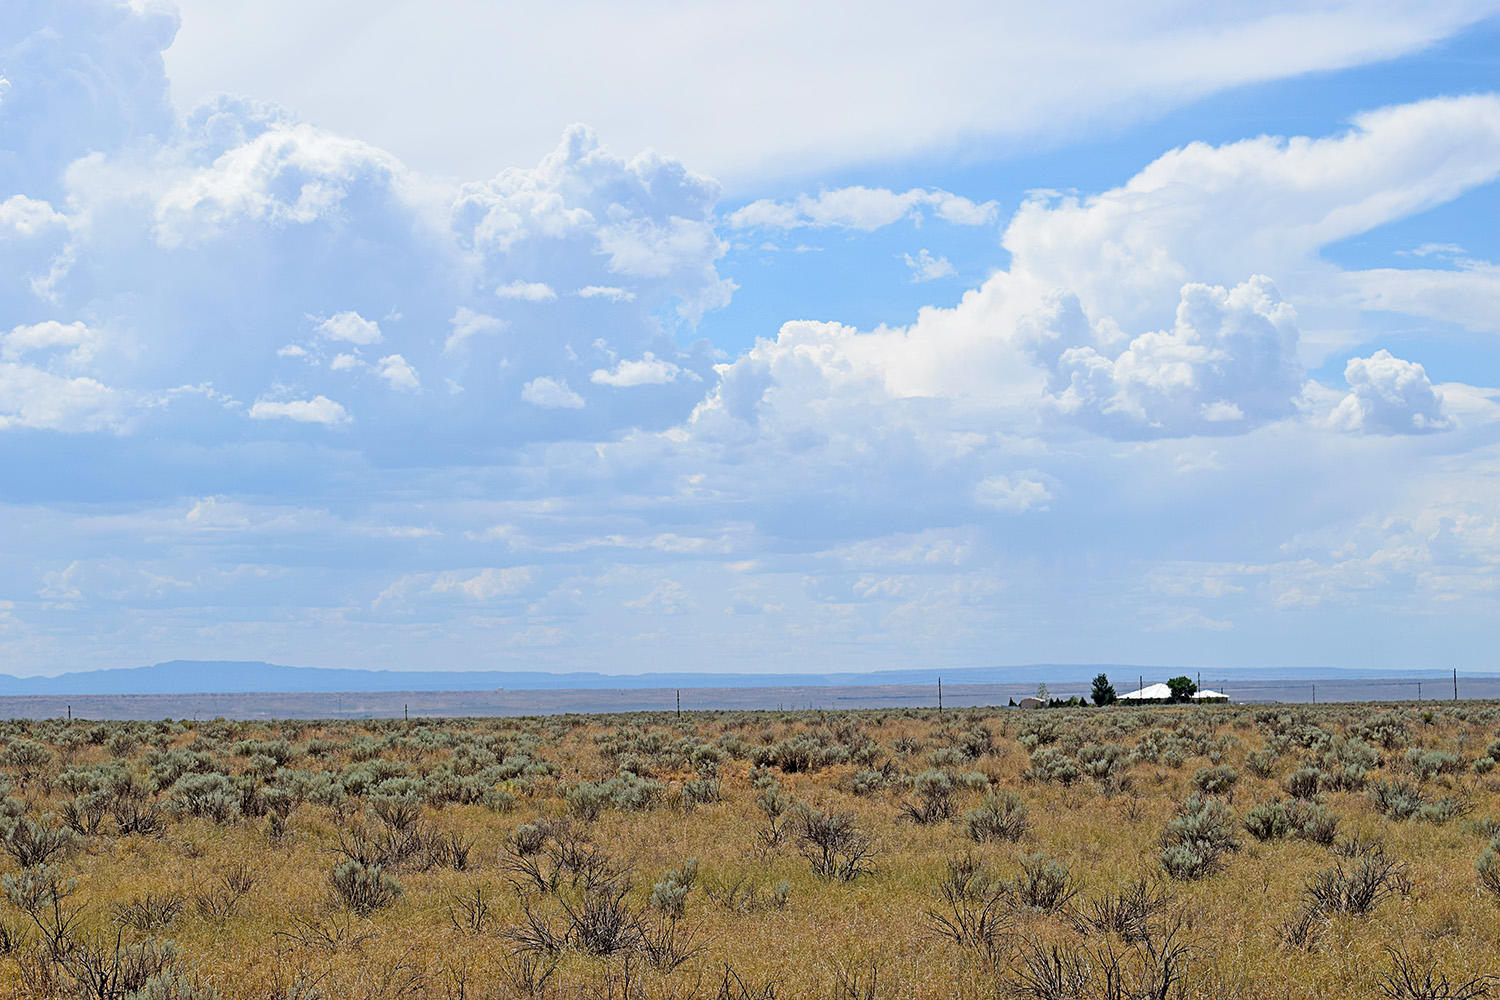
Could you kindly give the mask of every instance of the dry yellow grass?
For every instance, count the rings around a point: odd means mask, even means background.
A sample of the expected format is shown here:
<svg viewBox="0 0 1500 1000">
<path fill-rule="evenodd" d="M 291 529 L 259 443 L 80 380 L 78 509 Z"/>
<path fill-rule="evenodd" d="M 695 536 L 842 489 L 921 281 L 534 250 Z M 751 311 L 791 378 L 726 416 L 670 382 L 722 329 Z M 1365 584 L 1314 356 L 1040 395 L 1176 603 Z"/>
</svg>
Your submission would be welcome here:
<svg viewBox="0 0 1500 1000">
<path fill-rule="evenodd" d="M 177 995 L 258 998 L 512 997 L 526 995 L 514 931 L 523 923 L 523 901 L 560 931 L 585 892 L 566 878 L 559 894 L 519 892 L 504 866 L 520 826 L 588 811 L 569 790 L 634 769 L 656 797 L 641 810 L 605 805 L 594 820 L 573 816 L 570 834 L 611 859 L 628 910 L 648 928 L 668 922 L 651 901 L 654 885 L 667 871 L 698 863 L 677 930 L 691 936 L 691 955 L 671 972 L 651 969 L 638 947 L 599 957 L 572 943 L 558 954 L 542 996 L 968 998 L 1047 994 L 1027 981 L 1027 961 L 1054 955 L 1096 974 L 1109 951 L 1136 962 L 1143 946 L 1078 924 L 1069 915 L 1143 877 L 1160 880 L 1172 901 L 1154 918 L 1153 947 L 1172 930 L 1186 948 L 1171 996 L 1324 1000 L 1392 995 L 1381 977 L 1393 967 L 1392 947 L 1454 982 L 1500 968 L 1500 911 L 1475 874 L 1500 808 L 1500 783 L 1473 768 L 1495 737 L 1500 711 L 1490 702 L 1437 707 L 1321 706 L 1313 710 L 1206 707 L 1025 712 L 704 713 L 396 723 L 6 724 L 0 760 L 30 821 L 52 827 L 89 772 L 118 763 L 149 788 L 152 766 L 173 750 L 204 754 L 197 765 L 238 778 L 239 813 L 220 822 L 185 809 L 182 788 L 168 781 L 149 795 L 170 809 L 159 834 L 119 835 L 110 819 L 50 863 L 76 886 L 67 902 L 80 910 L 70 941 L 169 939 L 176 947 Z M 378 832 L 384 824 L 367 814 L 375 792 L 349 798 L 340 810 L 309 798 L 292 808 L 285 835 L 273 839 L 259 803 L 267 788 L 305 788 L 313 775 L 368 771 L 374 760 L 414 778 L 424 800 L 418 827 L 472 842 L 466 866 L 410 859 L 389 864 L 401 895 L 365 915 L 353 913 L 329 886 L 343 832 L 356 823 Z M 1326 763 L 1332 737 L 1351 739 L 1377 718 L 1400 725 L 1366 741 L 1378 758 L 1363 781 L 1408 781 L 1428 802 L 1450 797 L 1467 811 L 1441 822 L 1383 816 L 1364 787 L 1323 790 L 1318 798 L 1340 821 L 1333 845 L 1292 837 L 1259 841 L 1242 824 L 1252 805 L 1285 798 L 1285 776 L 1305 761 Z M 1079 894 L 1065 910 L 1038 913 L 1007 896 L 1000 907 L 1005 928 L 988 952 L 945 939 L 930 919 L 951 860 L 970 853 L 999 879 L 1014 878 L 1023 857 L 1040 852 L 1063 864 Z M 1160 861 L 1164 832 L 1205 766 L 1233 767 L 1239 777 L 1227 797 L 1241 846 L 1202 879 L 1169 880 Z M 767 819 L 755 800 L 772 780 L 789 800 L 829 813 L 848 813 L 873 846 L 873 871 L 845 882 L 816 877 L 793 835 L 771 848 L 757 838 Z M 1311 943 L 1288 945 L 1283 928 L 1308 906 L 1306 882 L 1364 841 L 1404 865 L 1405 881 L 1364 915 L 1318 914 Z M 73 970 L 14 903 L 0 903 L 14 943 L 0 963 L 0 990 L 12 996 L 77 995 Z M 1050 747 L 1074 761 L 1100 742 L 1139 748 L 1106 780 L 1045 781 L 1029 771 L 1037 728 L 1052 730 Z M 975 842 L 966 835 L 964 816 L 998 791 L 1019 794 L 1030 821 L 1020 841 Z M 916 775 L 935 768 L 956 779 L 951 818 L 920 824 L 904 814 Z M 119 920 L 114 909 L 149 893 L 185 902 L 167 926 L 146 931 Z M 225 918 L 201 914 L 194 899 L 241 865 L 255 880 Z M 806 772 L 752 763 L 799 734 L 829 761 Z M 444 767 L 506 796 L 464 804 L 437 792 Z M 724 888 L 741 879 L 765 899 L 784 882 L 786 904 L 739 911 L 723 905 Z M 274 769 L 239 742 L 285 740 L 293 756 Z M 477 928 L 464 929 L 457 900 L 480 891 L 491 908 Z M 1420 778 L 1408 752 L 1450 752 L 1444 771 Z M 717 776 L 718 801 L 686 803 L 684 784 Z M 498 778 L 497 763 L 530 759 L 531 771 Z M 718 763 L 693 758 L 693 747 L 722 746 Z M 989 731 L 992 747 L 976 753 L 968 734 Z M 0 872 L 20 875 L 18 859 L 6 854 Z M 47 762 L 27 764 L 35 744 L 47 748 Z"/>
</svg>

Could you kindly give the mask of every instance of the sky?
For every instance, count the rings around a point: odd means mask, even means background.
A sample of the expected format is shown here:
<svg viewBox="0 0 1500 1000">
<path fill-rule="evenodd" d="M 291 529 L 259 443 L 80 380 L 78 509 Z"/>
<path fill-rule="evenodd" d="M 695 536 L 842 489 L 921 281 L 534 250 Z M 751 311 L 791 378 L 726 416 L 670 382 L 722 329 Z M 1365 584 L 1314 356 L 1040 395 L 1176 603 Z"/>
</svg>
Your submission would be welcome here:
<svg viewBox="0 0 1500 1000">
<path fill-rule="evenodd" d="M 701 3 L 495 5 L 474 0 L 7 0 L 0 45 L 0 673 L 35 674 L 186 658 L 385 668 L 772 672 L 1086 662 L 1211 666 L 1493 668 L 1500 572 L 1500 3 L 928 3 Z"/>
</svg>

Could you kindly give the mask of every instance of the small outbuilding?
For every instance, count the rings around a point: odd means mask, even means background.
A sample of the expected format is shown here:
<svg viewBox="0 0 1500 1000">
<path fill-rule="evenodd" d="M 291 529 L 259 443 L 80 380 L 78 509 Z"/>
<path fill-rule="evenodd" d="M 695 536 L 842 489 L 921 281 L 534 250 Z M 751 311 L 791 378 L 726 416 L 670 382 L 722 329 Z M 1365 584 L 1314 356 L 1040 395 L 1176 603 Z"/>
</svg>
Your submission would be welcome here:
<svg viewBox="0 0 1500 1000">
<path fill-rule="evenodd" d="M 1026 709 L 1034 709 L 1044 707 L 1044 702 L 1035 697 L 1029 696 L 1023 698 L 1017 703 L 1019 708 Z"/>
<path fill-rule="evenodd" d="M 1214 703 L 1226 702 L 1230 699 L 1224 693 L 1207 689 L 1203 689 L 1196 692 L 1192 697 L 1193 701 L 1209 702 Z"/>
</svg>

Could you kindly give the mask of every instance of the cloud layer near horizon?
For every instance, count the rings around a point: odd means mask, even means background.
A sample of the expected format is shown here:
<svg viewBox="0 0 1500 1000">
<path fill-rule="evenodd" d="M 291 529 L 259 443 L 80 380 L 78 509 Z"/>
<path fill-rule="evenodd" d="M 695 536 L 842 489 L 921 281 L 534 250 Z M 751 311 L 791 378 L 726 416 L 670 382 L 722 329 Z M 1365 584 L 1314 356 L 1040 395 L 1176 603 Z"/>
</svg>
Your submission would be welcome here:
<svg viewBox="0 0 1500 1000">
<path fill-rule="evenodd" d="M 9 578 L 0 595 L 0 651 L 35 669 L 197 655 L 389 666 L 518 664 L 627 670 L 688 658 L 729 669 L 825 664 L 1111 659 L 1343 662 L 1366 652 L 1335 640 L 1377 622 L 1382 666 L 1430 649 L 1434 621 L 1473 660 L 1500 578 L 1494 390 L 1431 380 L 1424 365 L 1380 342 L 1378 313 L 1494 334 L 1494 264 L 1449 253 L 1419 268 L 1352 270 L 1328 262 L 1326 248 L 1491 184 L 1500 172 L 1500 97 L 1442 97 L 1365 112 L 1340 133 L 1173 148 L 1097 193 L 1037 193 L 1009 208 L 933 186 L 848 187 L 726 205 L 717 181 L 662 153 L 622 156 L 577 125 L 537 164 L 462 183 L 414 171 L 389 152 L 247 99 L 221 97 L 174 115 L 162 60 L 176 17 L 159 6 L 80 0 L 66 11 L 35 2 L 0 37 L 0 454 Z M 994 228 L 997 266 L 955 303 L 876 329 L 794 318 L 734 355 L 713 344 L 711 319 L 739 290 L 726 265 L 733 244 L 798 231 L 858 234 L 918 223 L 935 248 L 945 228 Z M 914 277 L 953 277 L 946 257 L 912 246 Z M 1315 376 L 1329 357 L 1342 359 L 1342 376 Z"/>
</svg>

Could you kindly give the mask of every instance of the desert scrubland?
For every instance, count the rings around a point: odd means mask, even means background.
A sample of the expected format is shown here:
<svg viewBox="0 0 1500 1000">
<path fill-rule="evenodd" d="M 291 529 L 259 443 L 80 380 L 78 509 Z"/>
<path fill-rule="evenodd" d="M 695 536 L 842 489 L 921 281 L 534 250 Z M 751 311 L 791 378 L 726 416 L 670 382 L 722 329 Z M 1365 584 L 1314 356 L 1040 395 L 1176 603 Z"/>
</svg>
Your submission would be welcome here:
<svg viewBox="0 0 1500 1000">
<path fill-rule="evenodd" d="M 532 718 L 338 722 L 14 722 L 1 724 L 0 991 L 17 997 L 172 998 L 805 998 L 1297 998 L 1486 996 L 1500 967 L 1500 705 L 1461 703 L 1371 706 L 900 710 L 846 712 L 705 712 Z"/>
</svg>

